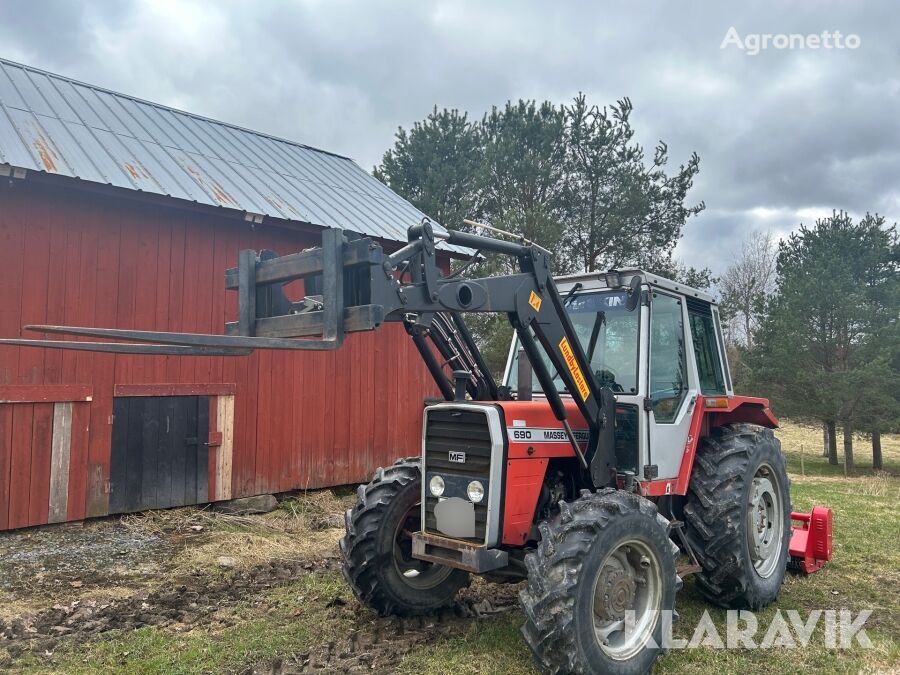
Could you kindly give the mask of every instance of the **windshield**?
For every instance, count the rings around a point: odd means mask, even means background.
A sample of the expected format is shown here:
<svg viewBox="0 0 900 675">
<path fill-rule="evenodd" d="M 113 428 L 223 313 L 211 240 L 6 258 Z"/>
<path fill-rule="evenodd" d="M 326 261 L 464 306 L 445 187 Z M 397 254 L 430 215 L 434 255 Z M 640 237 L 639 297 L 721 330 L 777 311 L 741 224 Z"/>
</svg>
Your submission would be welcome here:
<svg viewBox="0 0 900 675">
<path fill-rule="evenodd" d="M 627 291 L 599 291 L 574 295 L 567 303 L 567 309 L 579 340 L 590 362 L 592 371 L 599 385 L 608 387 L 615 393 L 637 394 L 637 367 L 639 336 L 639 309 L 626 310 Z M 518 358 L 519 348 L 517 340 L 507 384 L 514 392 L 518 386 Z M 544 361 L 554 376 L 554 383 L 561 394 L 566 392 L 563 382 L 541 350 Z M 542 392 L 537 377 L 532 377 L 532 388 L 535 393 Z"/>
</svg>

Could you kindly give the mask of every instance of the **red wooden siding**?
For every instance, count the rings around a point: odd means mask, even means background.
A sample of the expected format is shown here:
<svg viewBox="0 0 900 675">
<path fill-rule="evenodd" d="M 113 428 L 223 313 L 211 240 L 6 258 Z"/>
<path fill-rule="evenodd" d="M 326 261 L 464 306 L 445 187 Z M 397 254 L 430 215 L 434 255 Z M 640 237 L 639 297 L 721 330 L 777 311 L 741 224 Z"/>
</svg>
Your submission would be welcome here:
<svg viewBox="0 0 900 675">
<path fill-rule="evenodd" d="M 245 358 L 151 357 L 0 347 L 0 529 L 47 522 L 52 427 L 55 401 L 73 401 L 69 461 L 67 520 L 107 513 L 113 396 L 157 391 L 191 391 L 205 385 L 210 396 L 234 391 L 233 451 L 230 468 L 232 497 L 362 481 L 376 467 L 419 451 L 422 399 L 435 393 L 433 385 L 402 325 L 388 325 L 376 332 L 350 335 L 343 350 L 327 353 L 256 353 Z M 224 290 L 224 269 L 236 265 L 239 250 L 247 248 L 292 252 L 318 243 L 318 233 L 264 226 L 254 230 L 239 218 L 79 191 L 28 179 L 0 184 L 0 337 L 37 337 L 19 330 L 26 322 L 221 333 L 225 322 L 236 318 L 236 297 Z M 23 385 L 35 385 L 31 403 L 3 403 L 3 389 L 24 391 Z M 58 385 L 81 385 L 62 395 Z M 217 492 L 211 458 L 211 496 Z"/>
</svg>

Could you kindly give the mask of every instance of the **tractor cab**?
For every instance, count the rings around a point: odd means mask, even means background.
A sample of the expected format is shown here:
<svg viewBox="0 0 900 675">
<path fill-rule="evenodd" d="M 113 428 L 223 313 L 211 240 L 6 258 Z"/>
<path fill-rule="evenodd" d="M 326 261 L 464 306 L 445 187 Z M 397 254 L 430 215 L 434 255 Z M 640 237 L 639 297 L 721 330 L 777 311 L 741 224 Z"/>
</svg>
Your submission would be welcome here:
<svg viewBox="0 0 900 675">
<path fill-rule="evenodd" d="M 616 400 L 616 463 L 622 479 L 653 485 L 652 491 L 670 494 L 679 475 L 698 399 L 716 401 L 733 397 L 718 308 L 710 294 L 641 270 L 629 270 L 577 275 L 557 279 L 558 288 L 597 383 L 611 390 Z M 517 338 L 513 340 L 503 380 L 518 401 L 545 396 L 528 363 L 519 363 L 524 357 Z M 553 380 L 560 395 L 571 397 L 558 375 Z"/>
</svg>

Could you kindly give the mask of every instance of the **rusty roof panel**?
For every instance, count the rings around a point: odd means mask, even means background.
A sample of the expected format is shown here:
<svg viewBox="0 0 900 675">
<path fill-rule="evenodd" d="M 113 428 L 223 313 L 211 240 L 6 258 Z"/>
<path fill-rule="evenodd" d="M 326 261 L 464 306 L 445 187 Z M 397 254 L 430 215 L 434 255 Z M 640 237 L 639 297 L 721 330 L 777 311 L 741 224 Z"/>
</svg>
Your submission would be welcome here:
<svg viewBox="0 0 900 675">
<path fill-rule="evenodd" d="M 0 163 L 225 208 L 326 227 L 338 227 L 389 240 L 406 242 L 406 229 L 425 215 L 381 183 L 349 158 L 130 97 L 12 62 L 0 59 Z M 464 250 L 440 244 L 443 249 Z"/>
<path fill-rule="evenodd" d="M 17 129 L 9 115 L 9 111 L 4 107 L 0 107 L 0 163 L 24 167 L 31 165 L 33 160 L 24 143 Z"/>
<path fill-rule="evenodd" d="M 66 167 L 58 172 L 78 178 L 95 182 L 103 181 L 103 177 L 85 152 L 83 145 L 75 138 L 66 122 L 55 118 L 39 117 L 38 120 L 49 138 L 51 138 L 61 157 L 66 159 Z"/>
</svg>

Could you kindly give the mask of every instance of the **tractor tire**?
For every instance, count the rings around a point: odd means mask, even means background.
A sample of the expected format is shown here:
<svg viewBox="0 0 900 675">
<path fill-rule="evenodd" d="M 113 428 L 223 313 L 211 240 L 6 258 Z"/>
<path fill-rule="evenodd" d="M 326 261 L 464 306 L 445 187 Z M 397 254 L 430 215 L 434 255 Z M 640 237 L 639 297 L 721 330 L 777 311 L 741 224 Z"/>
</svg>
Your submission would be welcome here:
<svg viewBox="0 0 900 675">
<path fill-rule="evenodd" d="M 708 601 L 721 607 L 759 609 L 772 603 L 778 596 L 786 570 L 791 527 L 790 485 L 780 444 L 771 429 L 749 424 L 733 424 L 714 429 L 698 446 L 684 512 L 685 534 L 702 567 L 696 578 L 696 587 Z"/>
<path fill-rule="evenodd" d="M 560 503 L 560 513 L 554 518 L 539 525 L 541 540 L 536 551 L 527 555 L 528 582 L 520 597 L 526 620 L 522 632 L 542 672 L 553 674 L 569 673 L 630 675 L 648 673 L 661 650 L 665 610 L 673 620 L 676 590 L 680 587 L 675 565 L 678 548 L 669 538 L 668 521 L 659 514 L 655 504 L 634 494 L 606 488 L 596 493 L 584 490 L 578 500 Z M 630 630 L 622 630 L 629 610 L 634 611 L 634 623 Z"/>
<path fill-rule="evenodd" d="M 419 458 L 400 459 L 388 469 L 378 468 L 370 484 L 359 486 L 357 503 L 345 513 L 346 533 L 339 545 L 344 559 L 343 575 L 358 599 L 374 609 L 382 616 L 392 615 L 409 616 L 428 614 L 452 602 L 458 590 L 468 584 L 469 576 L 465 571 L 413 559 L 411 553 L 411 533 L 420 530 L 421 475 Z"/>
</svg>

